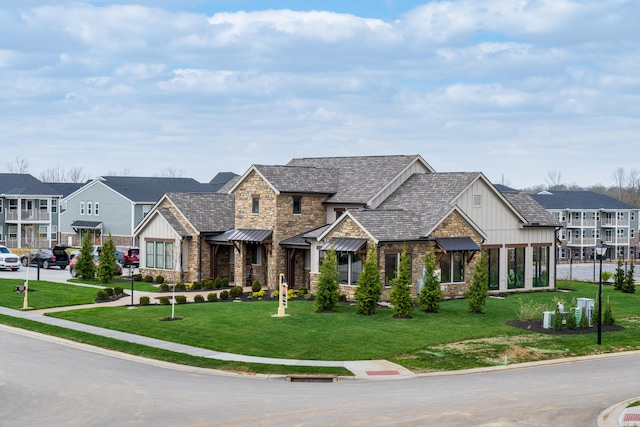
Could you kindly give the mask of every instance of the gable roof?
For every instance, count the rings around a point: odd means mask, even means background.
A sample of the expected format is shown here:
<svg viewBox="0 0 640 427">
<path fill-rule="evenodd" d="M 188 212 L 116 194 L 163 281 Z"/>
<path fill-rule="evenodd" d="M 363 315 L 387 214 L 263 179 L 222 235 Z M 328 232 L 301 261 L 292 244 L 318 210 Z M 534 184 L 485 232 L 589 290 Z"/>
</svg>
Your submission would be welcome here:
<svg viewBox="0 0 640 427">
<path fill-rule="evenodd" d="M 591 191 L 559 191 L 551 190 L 532 195 L 532 198 L 546 209 L 556 210 L 575 209 L 590 209 L 594 210 L 598 209 L 625 210 L 629 209 L 632 210 L 639 208 L 624 202 L 620 201 L 609 196 Z"/>
<path fill-rule="evenodd" d="M 169 208 L 163 207 L 159 207 L 156 212 L 165 219 L 170 226 L 179 236 L 184 237 L 189 237 L 191 236 L 190 232 L 186 228 Z"/>
<path fill-rule="evenodd" d="M 333 170 L 337 179 L 337 188 L 333 195 L 326 199 L 328 203 L 360 204 L 365 206 L 370 201 L 392 182 L 395 178 L 418 161 L 428 172 L 436 172 L 418 155 L 393 155 L 389 156 L 366 156 L 344 157 L 302 158 L 293 158 L 287 166 L 305 166 Z"/>
<path fill-rule="evenodd" d="M 502 194 L 512 206 L 525 218 L 528 223 L 523 226 L 547 226 L 560 227 L 561 225 L 550 213 L 533 198 L 528 194 L 521 192 L 516 192 L 508 191 Z"/>
<path fill-rule="evenodd" d="M 29 174 L 0 173 L 0 195 L 7 196 L 30 195 L 56 196 L 61 195 L 57 190 L 46 183 L 44 183 Z"/>
<path fill-rule="evenodd" d="M 259 173 L 272 187 L 278 193 L 302 193 L 333 194 L 337 191 L 338 185 L 338 171 L 328 168 L 322 168 L 303 166 L 280 166 L 254 165 L 253 169 Z"/>
<path fill-rule="evenodd" d="M 167 193 L 165 197 L 172 202 L 175 207 L 194 228 L 200 233 L 221 232 L 234 228 L 234 218 L 235 200 L 233 195 L 218 193 Z"/>
<path fill-rule="evenodd" d="M 239 176 L 232 172 L 220 172 L 208 183 L 212 191 L 218 192 L 226 185 L 230 182 L 238 178 Z"/>
<path fill-rule="evenodd" d="M 65 197 L 71 194 L 79 189 L 87 183 L 47 183 L 47 185 L 51 187 L 57 193 Z"/>
<path fill-rule="evenodd" d="M 191 178 L 155 177 L 108 176 L 96 178 L 104 184 L 133 202 L 144 203 L 156 203 L 165 193 L 176 192 L 214 192 L 209 184 L 203 184 Z"/>
</svg>

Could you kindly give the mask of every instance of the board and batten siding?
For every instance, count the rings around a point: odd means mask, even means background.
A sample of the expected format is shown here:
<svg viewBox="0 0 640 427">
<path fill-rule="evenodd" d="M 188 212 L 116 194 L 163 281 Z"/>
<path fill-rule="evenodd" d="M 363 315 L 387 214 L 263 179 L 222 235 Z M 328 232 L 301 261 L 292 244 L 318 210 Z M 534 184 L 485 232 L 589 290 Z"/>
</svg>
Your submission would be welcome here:
<svg viewBox="0 0 640 427">
<path fill-rule="evenodd" d="M 146 244 L 147 240 L 160 241 L 172 241 L 174 244 L 174 266 L 171 270 L 180 270 L 176 267 L 175 260 L 179 260 L 180 254 L 180 247 L 181 237 L 169 224 L 161 215 L 157 215 L 139 232 L 140 242 L 140 259 L 141 267 L 146 267 Z M 183 254 L 183 262 L 188 258 L 188 254 Z M 187 251 L 186 247 L 182 249 Z"/>
</svg>

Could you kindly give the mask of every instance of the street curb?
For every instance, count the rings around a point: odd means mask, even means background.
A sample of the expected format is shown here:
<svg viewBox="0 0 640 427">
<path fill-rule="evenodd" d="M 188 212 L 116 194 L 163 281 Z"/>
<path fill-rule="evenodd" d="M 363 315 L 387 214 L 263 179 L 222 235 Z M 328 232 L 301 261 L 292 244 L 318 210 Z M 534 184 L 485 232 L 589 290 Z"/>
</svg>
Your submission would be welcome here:
<svg viewBox="0 0 640 427">
<path fill-rule="evenodd" d="M 615 404 L 604 410 L 598 415 L 597 422 L 597 427 L 620 427 L 619 419 L 622 414 L 630 403 L 640 400 L 640 396 L 638 396 Z"/>
</svg>

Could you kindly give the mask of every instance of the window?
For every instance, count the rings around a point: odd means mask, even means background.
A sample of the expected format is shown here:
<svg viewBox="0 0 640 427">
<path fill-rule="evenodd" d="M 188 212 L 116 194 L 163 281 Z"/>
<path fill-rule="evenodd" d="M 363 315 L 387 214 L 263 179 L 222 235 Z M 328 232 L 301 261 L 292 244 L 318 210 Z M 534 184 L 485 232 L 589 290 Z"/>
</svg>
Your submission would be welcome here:
<svg viewBox="0 0 640 427">
<path fill-rule="evenodd" d="M 38 237 L 41 239 L 47 239 L 47 226 L 45 225 L 39 225 L 38 228 Z"/>
<path fill-rule="evenodd" d="M 560 229 L 559 232 L 559 237 L 557 237 L 561 240 L 566 240 L 566 230 L 564 229 Z"/>
<path fill-rule="evenodd" d="M 635 211 L 631 211 L 630 214 L 630 219 L 631 221 L 635 221 Z"/>
<path fill-rule="evenodd" d="M 336 220 L 344 213 L 346 209 L 344 208 L 334 208 L 334 211 Z"/>
<path fill-rule="evenodd" d="M 548 286 L 549 280 L 549 264 L 549 247 L 534 247 L 533 250 L 533 287 L 544 287 Z"/>
<path fill-rule="evenodd" d="M 443 254 L 440 261 L 441 277 L 441 283 L 459 283 L 465 281 L 465 261 L 464 263 L 466 252 L 464 251 L 454 251 L 452 252 Z"/>
<path fill-rule="evenodd" d="M 80 203 L 80 215 L 85 215 L 85 202 L 83 201 L 81 202 Z"/>
<path fill-rule="evenodd" d="M 362 260 L 358 254 L 350 252 L 340 252 L 336 253 L 337 259 L 337 263 L 339 274 L 339 281 L 341 284 L 352 285 L 356 285 L 358 279 L 362 271 Z"/>
<path fill-rule="evenodd" d="M 51 213 L 57 213 L 58 200 L 56 199 L 51 199 Z"/>
<path fill-rule="evenodd" d="M 94 215 L 97 216 L 99 215 L 99 202 L 95 202 L 94 207 Z"/>
<path fill-rule="evenodd" d="M 482 199 L 481 195 L 473 195 L 473 206 L 476 207 L 481 207 L 482 205 Z"/>
<path fill-rule="evenodd" d="M 566 211 L 562 211 L 560 214 L 560 221 L 562 222 L 566 222 Z"/>
<path fill-rule="evenodd" d="M 146 268 L 167 269 L 173 269 L 173 242 L 151 241 L 146 241 Z"/>
<path fill-rule="evenodd" d="M 390 286 L 393 279 L 397 277 L 399 264 L 399 258 L 400 254 L 394 253 L 396 254 L 385 254 L 385 286 Z"/>
<path fill-rule="evenodd" d="M 39 209 L 42 211 L 47 211 L 48 209 L 48 199 L 40 199 L 39 202 Z"/>
<path fill-rule="evenodd" d="M 302 212 L 302 198 L 298 196 L 294 196 L 292 199 L 293 207 L 293 214 L 301 214 Z"/>
<path fill-rule="evenodd" d="M 90 201 L 88 202 L 87 203 L 87 215 L 92 215 L 92 202 Z"/>
<path fill-rule="evenodd" d="M 50 227 L 51 231 L 51 236 L 49 237 L 53 240 L 57 240 L 57 225 L 51 225 Z"/>
<path fill-rule="evenodd" d="M 150 211 L 152 206 L 150 205 L 143 205 L 142 209 L 143 213 L 143 217 L 145 217 Z"/>
<path fill-rule="evenodd" d="M 18 203 L 17 199 L 10 199 L 9 202 L 9 210 L 17 210 Z"/>
<path fill-rule="evenodd" d="M 12 226 L 8 226 L 8 236 L 10 240 L 17 240 L 18 234 L 18 229 L 17 225 L 10 225 Z"/>
<path fill-rule="evenodd" d="M 525 247 L 520 247 L 516 248 L 507 248 L 508 278 L 507 288 L 509 289 L 524 288 L 524 275 Z"/>
<path fill-rule="evenodd" d="M 259 212 L 259 203 L 260 199 L 259 196 L 253 196 L 252 199 L 252 213 L 254 214 L 258 214 Z"/>
<path fill-rule="evenodd" d="M 499 260 L 500 248 L 491 248 L 486 251 L 487 255 L 488 267 L 488 290 L 499 290 L 499 269 L 500 265 Z"/>
<path fill-rule="evenodd" d="M 251 258 L 251 264 L 254 265 L 262 265 L 262 246 L 260 245 L 252 245 L 250 246 Z"/>
<path fill-rule="evenodd" d="M 3 226 L 0 226 L 0 241 L 4 241 L 3 228 Z"/>
</svg>

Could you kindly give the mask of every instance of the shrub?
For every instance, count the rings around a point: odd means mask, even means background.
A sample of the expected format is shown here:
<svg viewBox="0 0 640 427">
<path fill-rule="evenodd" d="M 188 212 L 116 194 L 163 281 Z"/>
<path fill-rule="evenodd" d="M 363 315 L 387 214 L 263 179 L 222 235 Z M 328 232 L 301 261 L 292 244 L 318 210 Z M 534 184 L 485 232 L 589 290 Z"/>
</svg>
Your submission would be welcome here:
<svg viewBox="0 0 640 427">
<path fill-rule="evenodd" d="M 242 296 L 243 292 L 243 288 L 240 286 L 234 286 L 234 287 L 230 289 L 229 293 L 230 297 L 234 298 L 234 299 Z"/>
<path fill-rule="evenodd" d="M 532 300 L 528 300 L 527 302 L 523 302 L 522 298 L 518 297 L 519 305 L 518 310 L 515 311 L 519 321 L 528 321 L 536 319 L 539 319 L 543 312 L 547 311 L 544 303 L 537 302 Z"/>
<path fill-rule="evenodd" d="M 96 301 L 102 301 L 107 300 L 110 298 L 105 290 L 100 290 L 97 292 Z"/>
<path fill-rule="evenodd" d="M 252 283 L 252 292 L 255 293 L 260 291 L 261 289 L 261 283 L 257 280 Z"/>
<path fill-rule="evenodd" d="M 207 295 L 207 299 L 209 302 L 213 302 L 218 301 L 218 297 L 217 293 L 210 293 Z"/>
<path fill-rule="evenodd" d="M 443 294 L 440 285 L 438 274 L 436 274 L 437 267 L 435 254 L 430 251 L 424 259 L 424 282 L 418 300 L 419 304 L 424 312 L 431 313 L 437 313 L 440 309 L 440 304 L 443 299 Z"/>
<path fill-rule="evenodd" d="M 213 279 L 213 288 L 215 289 L 219 289 L 223 287 L 223 282 L 221 278 L 217 277 L 218 278 Z"/>
<path fill-rule="evenodd" d="M 566 324 L 566 328 L 570 330 L 574 330 L 578 328 L 577 320 L 575 314 L 573 310 L 570 310 L 570 311 L 567 317 Z"/>
<path fill-rule="evenodd" d="M 204 296 L 200 295 L 195 295 L 194 298 L 194 303 L 203 303 L 205 300 Z"/>
<path fill-rule="evenodd" d="M 221 291 L 219 296 L 221 300 L 225 300 L 229 299 L 229 292 L 230 291 L 225 290 Z"/>
<path fill-rule="evenodd" d="M 137 273 L 133 275 L 133 280 L 136 281 L 142 281 L 143 277 L 142 275 L 143 274 Z"/>
<path fill-rule="evenodd" d="M 609 300 L 607 300 L 607 302 L 603 315 L 602 323 L 605 325 L 612 325 L 616 322 L 613 316 Z"/>
<path fill-rule="evenodd" d="M 108 296 L 109 297 L 113 297 L 114 295 L 114 289 L 110 287 L 106 287 L 108 288 L 104 288 L 104 290 Z"/>
<path fill-rule="evenodd" d="M 266 293 L 266 291 L 264 290 L 260 290 L 256 292 L 254 292 L 252 293 L 252 297 L 259 298 L 263 298 Z"/>
<path fill-rule="evenodd" d="M 633 262 L 632 262 L 629 269 L 625 275 L 624 281 L 621 288 L 621 291 L 625 293 L 635 293 L 634 267 L 634 266 Z"/>
<path fill-rule="evenodd" d="M 161 296 L 159 299 L 160 304 L 163 305 L 170 305 L 171 302 L 169 297 L 167 296 Z"/>
<path fill-rule="evenodd" d="M 301 296 L 306 296 L 308 293 L 308 289 L 305 287 L 303 287 L 298 290 L 298 295 Z"/>
<path fill-rule="evenodd" d="M 368 252 L 367 256 L 364 262 L 363 270 L 357 281 L 357 286 L 355 292 L 356 305 L 358 314 L 365 315 L 372 315 L 376 314 L 382 288 L 379 269 L 377 263 L 377 261 L 375 245 L 372 245 Z"/>
<path fill-rule="evenodd" d="M 145 306 L 150 305 L 150 298 L 147 296 L 141 296 L 140 299 L 139 303 L 141 306 Z"/>
<path fill-rule="evenodd" d="M 149 275 L 145 275 L 143 279 L 144 282 L 153 283 L 154 281 L 154 280 L 153 276 Z"/>
<path fill-rule="evenodd" d="M 580 329 L 587 329 L 590 327 L 589 320 L 588 315 L 587 317 L 587 312 L 585 307 L 582 308 L 581 318 L 579 324 Z"/>
<path fill-rule="evenodd" d="M 229 282 L 230 284 L 229 278 L 221 278 L 221 287 L 229 287 Z"/>
<path fill-rule="evenodd" d="M 411 270 L 410 257 L 405 248 L 400 256 L 400 260 L 397 277 L 391 280 L 391 291 L 389 295 L 389 299 L 393 307 L 394 317 L 406 319 L 411 318 L 411 313 L 414 307 L 414 302 L 411 296 Z"/>
<path fill-rule="evenodd" d="M 176 295 L 175 298 L 176 303 L 179 304 L 185 304 L 187 303 L 187 299 L 186 296 L 182 295 Z"/>
<path fill-rule="evenodd" d="M 114 294 L 117 295 L 121 295 L 125 292 L 124 291 L 123 287 L 114 287 Z"/>
<path fill-rule="evenodd" d="M 485 305 L 488 293 L 488 284 L 487 286 L 488 279 L 487 256 L 485 252 L 482 252 L 476 266 L 473 276 L 471 285 L 466 294 L 468 305 L 468 311 L 471 313 L 482 313 L 483 309 Z"/>
<path fill-rule="evenodd" d="M 177 291 L 186 291 L 186 285 L 182 282 L 178 282 L 177 284 L 176 282 L 175 289 Z"/>
<path fill-rule="evenodd" d="M 560 311 L 559 306 L 556 306 L 553 322 L 553 329 L 557 331 L 562 330 L 563 326 L 563 322 L 562 321 L 563 319 L 562 314 Z"/>
<path fill-rule="evenodd" d="M 315 306 L 317 312 L 333 312 L 338 301 L 339 295 L 339 273 L 337 265 L 337 259 L 335 251 L 332 247 L 324 253 L 325 255 L 321 262 L 316 293 Z"/>
<path fill-rule="evenodd" d="M 287 299 L 289 300 L 297 298 L 297 291 L 294 289 L 288 289 L 287 292 Z"/>
<path fill-rule="evenodd" d="M 162 284 L 161 284 L 159 288 L 161 292 L 169 292 L 171 289 L 169 285 L 170 284 L 164 283 Z"/>
<path fill-rule="evenodd" d="M 215 282 L 214 279 L 210 278 L 207 278 L 202 281 L 202 288 L 210 290 L 210 289 L 214 289 L 215 285 L 214 286 Z"/>
<path fill-rule="evenodd" d="M 154 280 L 156 284 L 161 284 L 165 282 L 165 280 L 163 276 L 161 275 L 157 275 Z"/>
<path fill-rule="evenodd" d="M 192 290 L 198 290 L 202 289 L 202 283 L 195 281 L 189 285 L 189 289 Z"/>
<path fill-rule="evenodd" d="M 115 277 L 119 268 L 115 255 L 116 249 L 115 245 L 110 234 L 98 256 L 99 260 L 99 264 L 96 271 L 97 276 L 101 282 L 108 283 Z"/>
</svg>

